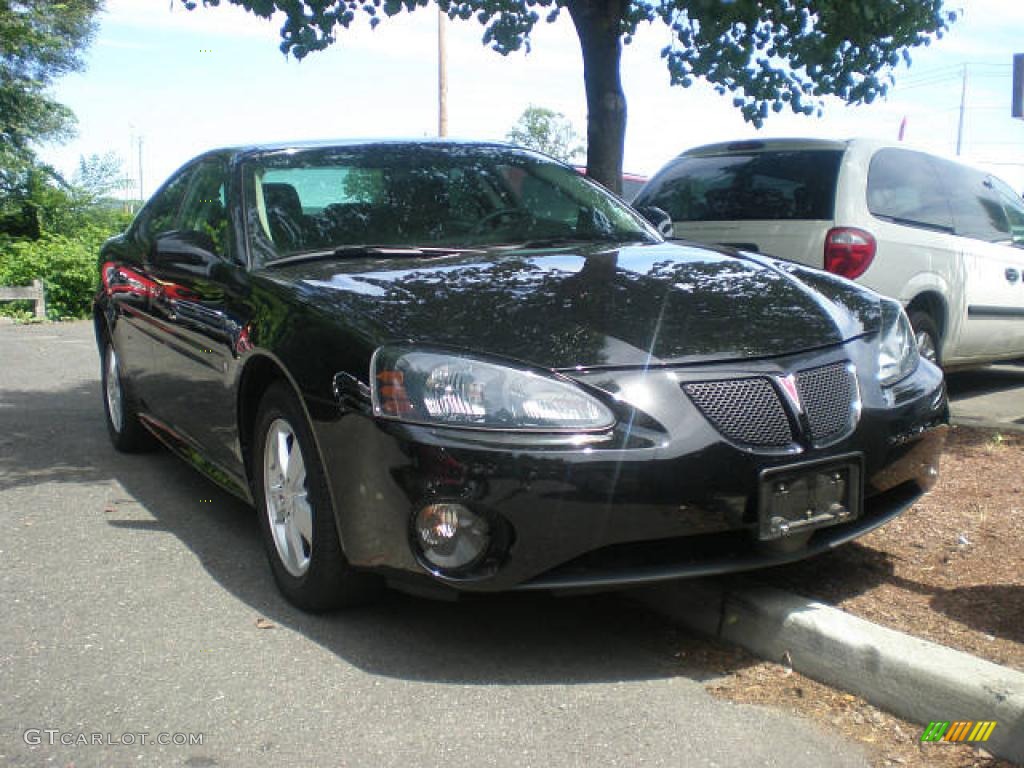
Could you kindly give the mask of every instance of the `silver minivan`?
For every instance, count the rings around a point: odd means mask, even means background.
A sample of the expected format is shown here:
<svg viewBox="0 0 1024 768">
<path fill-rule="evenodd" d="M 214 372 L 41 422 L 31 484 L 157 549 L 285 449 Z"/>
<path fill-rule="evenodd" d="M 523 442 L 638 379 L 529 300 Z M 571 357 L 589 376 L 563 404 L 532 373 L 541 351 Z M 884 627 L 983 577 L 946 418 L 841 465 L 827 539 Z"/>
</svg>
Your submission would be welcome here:
<svg viewBox="0 0 1024 768">
<path fill-rule="evenodd" d="M 670 214 L 675 237 L 765 253 L 829 270 L 901 301 L 907 309 L 923 355 L 950 368 L 1024 357 L 1024 202 L 1006 183 L 980 170 L 898 144 L 869 140 L 766 139 L 709 145 L 686 151 L 663 167 L 642 189 L 633 203 L 639 209 L 656 207 Z"/>
</svg>

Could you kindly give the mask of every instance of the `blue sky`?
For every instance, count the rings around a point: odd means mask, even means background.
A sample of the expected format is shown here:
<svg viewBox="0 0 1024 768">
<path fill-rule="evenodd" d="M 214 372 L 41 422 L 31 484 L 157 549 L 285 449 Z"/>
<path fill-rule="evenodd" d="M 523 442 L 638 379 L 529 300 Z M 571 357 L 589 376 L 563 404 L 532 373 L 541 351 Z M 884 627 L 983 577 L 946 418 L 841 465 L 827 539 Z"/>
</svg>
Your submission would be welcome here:
<svg viewBox="0 0 1024 768">
<path fill-rule="evenodd" d="M 375 31 L 363 23 L 342 34 L 336 46 L 300 61 L 284 57 L 278 50 L 280 20 L 263 21 L 229 5 L 187 12 L 177 0 L 108 0 L 97 38 L 87 57 L 87 70 L 59 81 L 54 95 L 76 111 L 80 135 L 66 145 L 43 147 L 42 157 L 69 173 L 83 154 L 118 152 L 133 177 L 139 176 L 136 137 L 143 136 L 144 191 L 147 195 L 180 164 L 206 148 L 247 142 L 317 138 L 427 136 L 436 133 L 436 13 L 432 7 L 384 21 Z M 857 108 L 830 101 L 822 118 L 774 114 L 760 132 L 745 123 L 730 102 L 701 83 L 687 89 L 671 87 L 659 51 L 670 39 L 665 26 L 645 27 L 623 54 L 623 79 L 629 107 L 625 169 L 648 174 L 684 149 L 707 142 L 760 136 L 875 137 L 895 139 L 902 119 L 907 118 L 906 142 L 947 155 L 955 151 L 962 66 L 968 66 L 968 92 L 963 157 L 998 173 L 1019 190 L 1024 188 L 1024 121 L 1009 117 L 1011 56 L 1024 50 L 1024 3 L 1019 0 L 961 0 L 947 5 L 963 9 L 963 18 L 943 41 L 914 51 L 912 68 L 898 72 L 897 85 L 885 102 Z M 565 14 L 555 25 L 541 24 L 534 33 L 532 52 L 503 57 L 481 46 L 482 27 L 474 20 L 448 24 L 449 124 L 453 137 L 501 139 L 530 103 L 564 112 L 583 135 L 586 114 L 580 53 L 573 29 Z"/>
</svg>

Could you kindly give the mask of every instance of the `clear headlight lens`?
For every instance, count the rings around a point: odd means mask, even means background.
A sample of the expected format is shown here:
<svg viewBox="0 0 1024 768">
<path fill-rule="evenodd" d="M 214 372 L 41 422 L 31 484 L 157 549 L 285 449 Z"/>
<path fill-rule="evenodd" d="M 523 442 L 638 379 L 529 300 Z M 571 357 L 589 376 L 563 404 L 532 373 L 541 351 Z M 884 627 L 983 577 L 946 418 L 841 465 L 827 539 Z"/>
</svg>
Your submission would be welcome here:
<svg viewBox="0 0 1024 768">
<path fill-rule="evenodd" d="M 558 376 L 499 364 L 470 356 L 404 348 L 380 348 L 374 356 L 371 373 L 373 408 L 376 415 L 410 422 L 502 430 L 565 431 L 606 429 L 614 424 L 614 416 L 606 406 L 569 380 Z"/>
<path fill-rule="evenodd" d="M 895 301 L 883 299 L 881 303 L 882 317 L 879 351 L 879 379 L 882 386 L 890 386 L 903 379 L 915 370 L 919 361 L 919 354 L 915 336 L 908 318 L 901 305 Z"/>
</svg>

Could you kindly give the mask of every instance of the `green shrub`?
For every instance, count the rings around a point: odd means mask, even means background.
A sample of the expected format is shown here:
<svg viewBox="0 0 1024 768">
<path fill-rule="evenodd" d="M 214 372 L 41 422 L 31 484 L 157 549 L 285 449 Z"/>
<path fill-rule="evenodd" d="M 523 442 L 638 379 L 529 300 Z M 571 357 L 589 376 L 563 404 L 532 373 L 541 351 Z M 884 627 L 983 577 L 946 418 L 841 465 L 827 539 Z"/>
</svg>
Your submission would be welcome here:
<svg viewBox="0 0 1024 768">
<path fill-rule="evenodd" d="M 79 318 L 88 316 L 92 300 L 98 285 L 98 257 L 100 246 L 111 233 L 110 228 L 87 224 L 72 237 L 46 233 L 37 240 L 0 240 L 0 285 L 28 285 L 37 278 L 43 281 L 46 294 L 47 316 L 51 319 Z M 26 309 L 19 303 L 2 302 L 0 306 L 0 313 L 10 316 L 23 317 Z"/>
</svg>

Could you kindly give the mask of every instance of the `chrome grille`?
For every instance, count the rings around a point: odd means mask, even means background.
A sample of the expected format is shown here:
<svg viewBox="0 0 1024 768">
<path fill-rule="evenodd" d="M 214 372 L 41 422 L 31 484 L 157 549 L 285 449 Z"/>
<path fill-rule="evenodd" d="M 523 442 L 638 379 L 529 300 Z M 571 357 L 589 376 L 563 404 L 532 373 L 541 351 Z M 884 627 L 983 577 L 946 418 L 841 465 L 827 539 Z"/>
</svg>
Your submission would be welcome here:
<svg viewBox="0 0 1024 768">
<path fill-rule="evenodd" d="M 792 444 L 794 440 L 789 421 L 773 385 L 768 378 L 751 378 L 683 384 L 683 389 L 701 412 L 722 435 L 734 441 L 756 447 L 783 447 Z"/>
<path fill-rule="evenodd" d="M 817 445 L 836 441 L 852 431 L 856 422 L 858 395 L 855 375 L 847 363 L 843 362 L 797 372 L 796 385 L 809 423 L 812 441 Z"/>
</svg>

